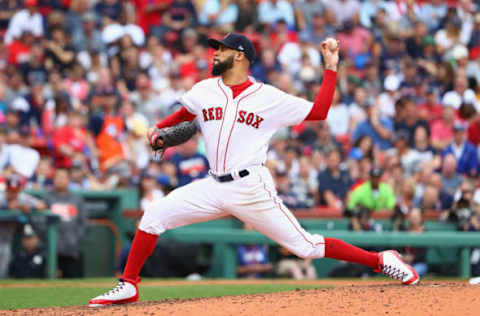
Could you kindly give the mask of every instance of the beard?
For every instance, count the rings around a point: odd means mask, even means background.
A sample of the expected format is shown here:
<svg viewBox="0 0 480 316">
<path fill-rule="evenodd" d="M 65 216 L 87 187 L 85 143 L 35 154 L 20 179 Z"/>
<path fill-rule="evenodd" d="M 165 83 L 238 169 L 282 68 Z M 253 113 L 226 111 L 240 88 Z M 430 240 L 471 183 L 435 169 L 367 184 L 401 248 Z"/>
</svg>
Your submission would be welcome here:
<svg viewBox="0 0 480 316">
<path fill-rule="evenodd" d="M 213 65 L 211 73 L 213 76 L 217 76 L 221 75 L 233 67 L 234 60 L 234 56 L 232 55 L 222 62 L 219 61 L 218 63 Z"/>
</svg>

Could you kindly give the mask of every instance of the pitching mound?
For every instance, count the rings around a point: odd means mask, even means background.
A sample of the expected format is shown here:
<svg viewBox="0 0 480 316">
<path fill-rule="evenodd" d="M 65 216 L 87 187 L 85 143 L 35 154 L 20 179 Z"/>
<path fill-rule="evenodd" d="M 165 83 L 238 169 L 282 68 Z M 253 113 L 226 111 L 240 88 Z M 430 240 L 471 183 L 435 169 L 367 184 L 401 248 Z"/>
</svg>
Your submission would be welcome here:
<svg viewBox="0 0 480 316">
<path fill-rule="evenodd" d="M 480 307 L 480 286 L 471 286 L 467 282 L 451 281 L 426 281 L 417 286 L 407 287 L 390 282 L 360 281 L 330 281 L 326 282 L 316 281 L 304 283 L 335 287 L 322 289 L 300 290 L 290 292 L 183 300 L 148 301 L 129 305 L 98 308 L 92 308 L 81 306 L 27 309 L 10 311 L 1 311 L 0 315 L 103 315 L 107 316 L 118 315 L 165 315 L 186 316 L 207 315 L 211 316 L 238 315 L 271 316 L 290 315 L 296 316 L 319 315 L 426 315 L 479 315 Z"/>
</svg>

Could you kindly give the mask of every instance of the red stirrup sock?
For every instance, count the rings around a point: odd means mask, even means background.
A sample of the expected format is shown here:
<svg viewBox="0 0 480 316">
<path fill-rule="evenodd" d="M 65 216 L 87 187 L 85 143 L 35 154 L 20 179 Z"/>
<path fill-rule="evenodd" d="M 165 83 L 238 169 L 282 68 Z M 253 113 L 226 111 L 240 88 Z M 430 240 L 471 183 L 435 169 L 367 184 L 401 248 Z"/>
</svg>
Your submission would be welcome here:
<svg viewBox="0 0 480 316">
<path fill-rule="evenodd" d="M 139 274 L 146 260 L 152 253 L 155 247 L 156 243 L 158 239 L 158 235 L 150 234 L 143 231 L 138 228 L 132 243 L 125 268 L 123 274 L 123 279 L 131 283 L 136 284 L 140 281 Z"/>
<path fill-rule="evenodd" d="M 369 252 L 338 239 L 334 238 L 329 238 L 325 237 L 325 257 L 333 259 L 346 261 L 364 265 L 370 267 L 374 269 L 378 269 L 378 254 L 375 252 Z"/>
</svg>

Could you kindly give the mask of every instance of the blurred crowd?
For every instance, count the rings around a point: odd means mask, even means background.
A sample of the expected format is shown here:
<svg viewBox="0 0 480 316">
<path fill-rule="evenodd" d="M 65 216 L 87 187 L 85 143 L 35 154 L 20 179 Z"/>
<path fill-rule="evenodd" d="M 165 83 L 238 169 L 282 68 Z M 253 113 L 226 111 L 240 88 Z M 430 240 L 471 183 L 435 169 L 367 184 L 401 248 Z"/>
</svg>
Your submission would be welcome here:
<svg viewBox="0 0 480 316">
<path fill-rule="evenodd" d="M 54 203 L 37 200 L 25 193 L 26 189 L 56 191 L 55 178 L 60 169 L 68 179 L 68 191 L 140 187 L 142 208 L 175 188 L 207 175 L 209 168 L 201 135 L 166 152 L 161 162 L 153 160 L 145 135 L 147 128 L 179 108 L 178 98 L 196 82 L 209 77 L 213 52 L 207 45 L 207 37 L 221 38 L 229 32 L 241 32 L 251 39 L 257 51 L 257 57 L 251 68 L 251 77 L 312 101 L 321 85 L 323 70 L 319 44 L 330 35 L 340 41 L 341 60 L 335 97 L 326 121 L 305 123 L 277 132 L 271 143 L 267 164 L 275 178 L 279 195 L 287 206 L 294 210 L 325 206 L 339 210 L 351 218 L 351 230 L 369 230 L 371 211 L 386 210 L 394 212 L 394 229 L 408 230 L 404 220 L 413 218 L 414 229 L 423 229 L 423 214 L 436 211 L 442 220 L 455 220 L 460 230 L 480 230 L 479 150 L 480 132 L 480 1 L 468 0 L 363 0 L 9 0 L 0 2 L 0 182 L 2 190 L 2 208 L 43 209 Z M 58 214 L 71 214 L 63 208 L 57 208 Z"/>
</svg>

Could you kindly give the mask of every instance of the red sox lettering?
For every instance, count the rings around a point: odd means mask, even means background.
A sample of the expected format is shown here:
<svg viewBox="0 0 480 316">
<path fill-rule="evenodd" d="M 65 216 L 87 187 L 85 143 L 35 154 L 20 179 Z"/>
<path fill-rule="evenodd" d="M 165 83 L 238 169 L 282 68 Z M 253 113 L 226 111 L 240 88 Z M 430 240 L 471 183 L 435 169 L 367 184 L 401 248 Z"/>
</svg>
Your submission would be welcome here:
<svg viewBox="0 0 480 316">
<path fill-rule="evenodd" d="M 238 113 L 237 123 L 243 123 L 258 129 L 260 125 L 265 119 L 256 114 L 252 112 L 248 112 L 241 109 Z M 202 109 L 203 117 L 205 122 L 213 120 L 222 120 L 223 116 L 223 108 L 219 107 L 211 107 L 207 109 Z"/>
<path fill-rule="evenodd" d="M 255 114 L 251 112 L 249 113 L 245 111 L 242 110 L 238 112 L 239 116 L 237 120 L 237 122 L 242 123 L 244 123 L 248 125 L 252 125 L 252 127 L 259 128 L 260 124 L 264 119 L 256 114 Z M 255 118 L 255 123 L 254 121 Z"/>
<path fill-rule="evenodd" d="M 203 117 L 205 122 L 212 120 L 221 120 L 223 117 L 223 109 L 220 107 L 211 107 L 207 109 L 202 109 Z"/>
</svg>

